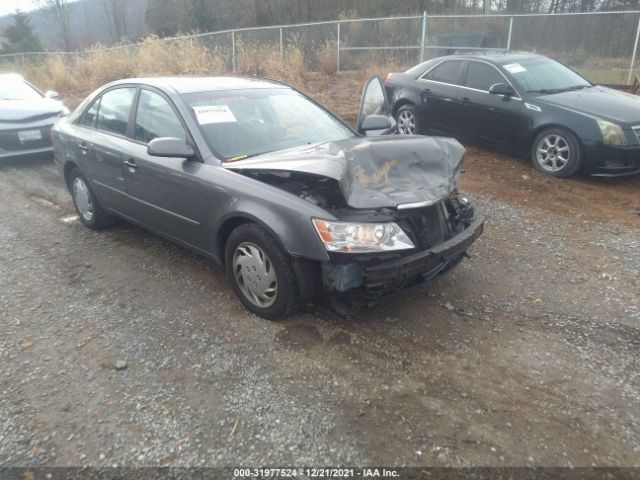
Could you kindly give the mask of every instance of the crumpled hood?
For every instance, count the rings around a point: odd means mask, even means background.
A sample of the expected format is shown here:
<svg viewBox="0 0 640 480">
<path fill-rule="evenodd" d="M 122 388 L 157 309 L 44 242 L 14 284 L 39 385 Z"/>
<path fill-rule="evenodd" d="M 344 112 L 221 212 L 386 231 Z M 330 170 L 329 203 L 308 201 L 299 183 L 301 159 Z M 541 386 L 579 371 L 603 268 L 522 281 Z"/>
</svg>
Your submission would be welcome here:
<svg viewBox="0 0 640 480">
<path fill-rule="evenodd" d="M 257 171 L 283 171 L 304 173 L 331 178 L 337 180 L 347 204 L 353 208 L 370 208 L 397 207 L 402 204 L 423 203 L 434 203 L 453 192 L 458 180 L 465 150 L 460 143 L 452 138 L 398 135 L 349 139 L 271 154 L 266 154 L 245 160 L 225 163 L 225 167 L 232 170 Z"/>
<path fill-rule="evenodd" d="M 55 115 L 61 113 L 64 109 L 62 102 L 54 100 L 42 98 L 33 100 L 0 100 L 0 122 L 19 122 L 35 120 Z"/>
</svg>

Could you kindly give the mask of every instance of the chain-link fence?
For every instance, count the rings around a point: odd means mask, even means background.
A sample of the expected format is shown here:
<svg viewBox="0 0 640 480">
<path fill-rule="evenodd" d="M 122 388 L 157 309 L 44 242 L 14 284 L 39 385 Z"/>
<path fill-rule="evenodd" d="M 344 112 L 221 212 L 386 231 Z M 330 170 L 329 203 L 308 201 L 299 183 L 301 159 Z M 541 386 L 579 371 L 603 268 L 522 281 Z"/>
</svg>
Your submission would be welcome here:
<svg viewBox="0 0 640 480">
<path fill-rule="evenodd" d="M 619 84 L 631 82 L 637 70 L 638 38 L 640 31 L 640 11 L 567 14 L 527 15 L 430 15 L 368 19 L 358 19 L 291 25 L 238 29 L 167 39 L 168 42 L 193 42 L 212 50 L 223 56 L 229 69 L 234 70 L 238 60 L 238 50 L 249 51 L 256 46 L 271 46 L 283 56 L 289 47 L 295 46 L 302 51 L 307 68 L 311 70 L 330 69 L 337 71 L 364 69 L 371 64 L 381 65 L 408 66 L 429 58 L 460 52 L 491 50 L 526 50 L 548 55 L 565 63 L 595 82 Z M 67 59 L 79 58 L 83 52 L 47 53 L 0 55 L 0 64 L 38 62 L 51 55 L 61 55 Z"/>
</svg>

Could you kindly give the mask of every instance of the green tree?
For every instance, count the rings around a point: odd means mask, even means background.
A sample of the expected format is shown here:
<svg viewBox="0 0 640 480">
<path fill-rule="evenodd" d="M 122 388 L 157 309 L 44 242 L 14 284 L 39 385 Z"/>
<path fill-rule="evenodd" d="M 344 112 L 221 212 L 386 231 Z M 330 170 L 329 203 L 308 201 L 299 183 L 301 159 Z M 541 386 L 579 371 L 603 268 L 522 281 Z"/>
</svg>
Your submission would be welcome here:
<svg viewBox="0 0 640 480">
<path fill-rule="evenodd" d="M 27 14 L 17 9 L 13 17 L 14 23 L 5 27 L 2 31 L 2 37 L 4 37 L 0 51 L 6 53 L 38 52 L 43 50 L 38 38 L 34 31 Z"/>
</svg>

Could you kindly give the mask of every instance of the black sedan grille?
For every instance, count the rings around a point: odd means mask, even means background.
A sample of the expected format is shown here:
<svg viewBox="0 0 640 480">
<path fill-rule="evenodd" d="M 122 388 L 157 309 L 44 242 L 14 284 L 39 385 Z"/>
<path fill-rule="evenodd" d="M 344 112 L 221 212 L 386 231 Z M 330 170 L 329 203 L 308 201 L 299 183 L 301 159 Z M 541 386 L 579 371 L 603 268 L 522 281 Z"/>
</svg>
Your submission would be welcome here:
<svg viewBox="0 0 640 480">
<path fill-rule="evenodd" d="M 51 146 L 51 137 L 50 139 L 51 126 L 45 126 L 47 127 L 35 128 L 27 128 L 23 130 L 40 130 L 41 135 L 41 139 L 35 140 L 28 140 L 21 142 L 19 138 L 18 130 L 0 131 L 0 150 L 11 151 L 20 151 L 44 148 Z"/>
</svg>

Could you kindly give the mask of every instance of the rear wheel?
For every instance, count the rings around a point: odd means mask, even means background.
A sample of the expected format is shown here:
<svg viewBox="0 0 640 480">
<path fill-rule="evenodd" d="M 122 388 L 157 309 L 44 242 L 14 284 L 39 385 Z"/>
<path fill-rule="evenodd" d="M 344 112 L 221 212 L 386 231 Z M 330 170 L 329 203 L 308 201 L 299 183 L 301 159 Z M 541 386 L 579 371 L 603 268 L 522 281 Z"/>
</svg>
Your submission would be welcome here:
<svg viewBox="0 0 640 480">
<path fill-rule="evenodd" d="M 400 107 L 396 113 L 396 120 L 398 131 L 401 134 L 409 135 L 420 134 L 420 127 L 417 116 L 416 109 L 413 105 L 404 105 Z"/>
<path fill-rule="evenodd" d="M 297 285 L 295 276 L 290 264 L 290 259 L 272 235 L 263 228 L 254 224 L 244 224 L 236 228 L 230 235 L 227 241 L 225 251 L 225 265 L 234 291 L 246 308 L 257 315 L 270 320 L 276 320 L 288 314 L 297 307 Z"/>
<path fill-rule="evenodd" d="M 531 153 L 531 157 L 535 167 L 542 172 L 558 177 L 566 178 L 578 172 L 582 166 L 582 161 L 579 140 L 569 131 L 562 128 L 550 128 L 541 132 L 534 140 Z"/>
<path fill-rule="evenodd" d="M 104 211 L 95 196 L 88 182 L 78 168 L 74 168 L 69 175 L 69 186 L 76 211 L 83 224 L 92 229 L 100 230 L 112 226 L 115 222 L 115 218 Z"/>
</svg>

